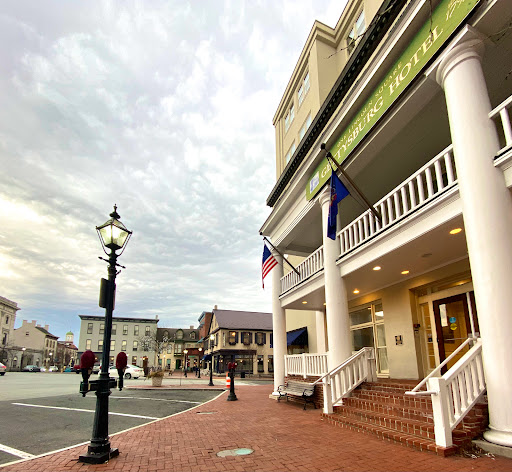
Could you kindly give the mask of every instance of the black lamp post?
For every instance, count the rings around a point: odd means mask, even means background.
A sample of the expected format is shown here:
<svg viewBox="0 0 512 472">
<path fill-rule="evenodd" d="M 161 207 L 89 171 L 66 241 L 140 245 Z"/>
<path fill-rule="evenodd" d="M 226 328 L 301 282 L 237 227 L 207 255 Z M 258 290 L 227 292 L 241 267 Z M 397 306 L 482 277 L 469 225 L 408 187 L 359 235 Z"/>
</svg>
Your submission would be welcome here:
<svg viewBox="0 0 512 472">
<path fill-rule="evenodd" d="M 188 350 L 186 349 L 183 351 L 185 356 L 184 361 L 184 377 L 187 377 L 187 358 Z"/>
<path fill-rule="evenodd" d="M 210 380 L 208 386 L 214 386 L 212 377 L 213 371 L 213 344 L 214 336 L 212 333 L 209 338 L 210 342 Z"/>
<path fill-rule="evenodd" d="M 94 388 L 97 397 L 92 437 L 87 454 L 79 456 L 79 462 L 98 464 L 107 462 L 111 458 L 119 454 L 118 448 L 111 448 L 108 433 L 108 416 L 110 388 L 109 367 L 110 348 L 112 324 L 112 315 L 115 303 L 115 280 L 117 273 L 117 266 L 125 268 L 116 263 L 117 257 L 121 255 L 125 248 L 132 233 L 119 221 L 120 217 L 116 210 L 118 206 L 114 205 L 114 210 L 110 215 L 110 219 L 101 226 L 96 227 L 104 251 L 110 259 L 99 258 L 108 262 L 108 280 L 102 279 L 100 298 L 100 307 L 105 307 L 105 325 L 103 343 L 102 362 L 98 380 L 89 383 L 95 383 Z M 120 254 L 116 254 L 117 250 L 121 250 Z M 110 254 L 105 250 L 110 248 Z"/>
<path fill-rule="evenodd" d="M 199 347 L 198 350 L 199 354 L 198 355 L 198 378 L 200 378 L 201 362 L 201 357 L 202 347 Z"/>
</svg>

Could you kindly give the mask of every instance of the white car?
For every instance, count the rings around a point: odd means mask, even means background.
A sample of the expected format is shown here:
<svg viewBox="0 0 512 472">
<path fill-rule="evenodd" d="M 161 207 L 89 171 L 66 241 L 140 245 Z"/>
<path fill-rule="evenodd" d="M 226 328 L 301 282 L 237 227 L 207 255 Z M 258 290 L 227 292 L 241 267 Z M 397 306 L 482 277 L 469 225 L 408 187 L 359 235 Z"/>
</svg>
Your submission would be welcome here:
<svg viewBox="0 0 512 472">
<path fill-rule="evenodd" d="M 50 366 L 48 370 L 50 372 L 58 372 L 59 370 L 57 366 Z"/>
<path fill-rule="evenodd" d="M 126 367 L 125 371 L 124 378 L 129 379 L 133 378 L 136 379 L 140 377 L 144 376 L 144 370 L 141 368 L 137 366 L 128 364 Z M 109 374 L 117 376 L 118 374 L 117 370 L 114 366 L 109 369 Z"/>
<path fill-rule="evenodd" d="M 6 366 L 2 363 L 0 361 L 0 375 L 5 375 L 6 371 Z"/>
</svg>

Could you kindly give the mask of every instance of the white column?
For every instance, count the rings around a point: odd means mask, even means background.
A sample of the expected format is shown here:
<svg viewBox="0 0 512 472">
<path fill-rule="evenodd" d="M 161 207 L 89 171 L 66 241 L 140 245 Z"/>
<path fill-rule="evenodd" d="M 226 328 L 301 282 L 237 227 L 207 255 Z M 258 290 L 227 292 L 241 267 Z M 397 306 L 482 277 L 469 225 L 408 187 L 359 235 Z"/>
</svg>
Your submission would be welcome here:
<svg viewBox="0 0 512 472">
<path fill-rule="evenodd" d="M 276 395 L 278 386 L 284 384 L 285 361 L 284 358 L 287 352 L 286 321 L 285 310 L 281 307 L 281 303 L 279 299 L 281 284 L 280 280 L 283 276 L 283 258 L 273 250 L 272 254 L 279 263 L 272 271 L 272 291 L 273 335 L 274 385 L 274 392 Z"/>
<path fill-rule="evenodd" d="M 493 159 L 500 147 L 495 127 L 488 117 L 491 107 L 481 65 L 484 44 L 479 38 L 469 40 L 453 48 L 441 62 L 436 77 L 445 92 L 464 219 L 465 229 L 483 348 L 483 355 L 489 405 L 490 430 L 483 434 L 488 441 L 505 446 L 512 446 L 512 378 L 509 373 L 512 362 L 512 317 L 510 313 L 512 306 L 512 200 L 505 183 L 503 173 L 493 165 Z"/>
<path fill-rule="evenodd" d="M 326 351 L 325 323 L 325 316 L 323 311 L 315 311 L 316 319 L 316 327 L 317 349 L 317 353 L 325 353 Z"/>
<path fill-rule="evenodd" d="M 344 280 L 340 275 L 339 269 L 336 265 L 336 260 L 340 254 L 340 246 L 338 240 L 332 240 L 327 237 L 327 223 L 329 211 L 330 197 L 330 188 L 328 187 L 319 195 L 319 200 L 322 210 L 322 229 L 323 239 L 326 316 L 327 334 L 329 342 L 328 361 L 328 369 L 330 370 L 334 368 L 351 356 L 352 349 L 350 331 L 347 293 Z"/>
</svg>

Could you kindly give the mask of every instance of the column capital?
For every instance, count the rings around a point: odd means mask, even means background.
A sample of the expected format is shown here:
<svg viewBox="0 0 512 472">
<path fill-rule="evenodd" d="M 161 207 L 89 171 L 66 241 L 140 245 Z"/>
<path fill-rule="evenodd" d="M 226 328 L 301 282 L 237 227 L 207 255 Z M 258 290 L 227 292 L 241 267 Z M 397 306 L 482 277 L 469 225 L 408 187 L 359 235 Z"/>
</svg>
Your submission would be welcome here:
<svg viewBox="0 0 512 472">
<path fill-rule="evenodd" d="M 330 186 L 326 186 L 321 192 L 318 197 L 318 201 L 322 208 L 326 203 L 330 204 L 331 196 L 331 191 Z"/>
<path fill-rule="evenodd" d="M 469 59 L 476 59 L 481 62 L 485 49 L 484 43 L 482 38 L 476 30 L 470 26 L 466 26 L 454 40 L 445 54 L 441 58 L 436 67 L 436 80 L 444 89 L 444 82 L 449 73 L 459 64 Z"/>
</svg>

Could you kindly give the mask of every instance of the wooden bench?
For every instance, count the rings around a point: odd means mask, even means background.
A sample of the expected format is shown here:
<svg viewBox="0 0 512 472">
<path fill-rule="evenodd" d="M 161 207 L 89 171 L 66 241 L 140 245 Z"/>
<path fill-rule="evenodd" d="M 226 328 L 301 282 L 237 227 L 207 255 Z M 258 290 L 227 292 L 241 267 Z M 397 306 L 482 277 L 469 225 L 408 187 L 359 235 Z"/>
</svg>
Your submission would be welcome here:
<svg viewBox="0 0 512 472">
<path fill-rule="evenodd" d="M 315 385 L 308 383 L 301 382 L 297 381 L 290 380 L 284 385 L 280 385 L 277 391 L 279 395 L 278 402 L 280 401 L 281 397 L 286 397 L 287 401 L 289 396 L 301 397 L 304 401 L 304 410 L 306 410 L 306 406 L 308 402 L 313 403 L 316 410 L 316 406 L 313 397 Z"/>
</svg>

